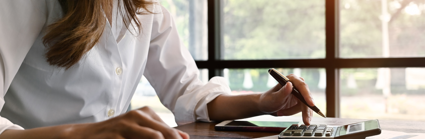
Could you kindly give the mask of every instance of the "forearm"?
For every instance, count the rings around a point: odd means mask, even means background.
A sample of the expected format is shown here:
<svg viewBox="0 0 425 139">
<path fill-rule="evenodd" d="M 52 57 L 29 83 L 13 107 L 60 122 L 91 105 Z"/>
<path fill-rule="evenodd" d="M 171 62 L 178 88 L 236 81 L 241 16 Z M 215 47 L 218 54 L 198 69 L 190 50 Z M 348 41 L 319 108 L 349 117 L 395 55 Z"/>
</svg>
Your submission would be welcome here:
<svg viewBox="0 0 425 139">
<path fill-rule="evenodd" d="M 231 95 L 224 95 L 224 94 L 219 96 L 207 105 L 208 109 L 209 116 L 211 120 L 217 120 L 217 121 L 233 119 L 237 119 L 250 117 L 264 114 L 259 108 L 258 104 L 260 99 L 261 94 L 236 95 L 235 96 Z"/>
<path fill-rule="evenodd" d="M 73 125 L 59 125 L 61 126 L 56 126 L 46 127 L 36 128 L 25 130 L 6 130 L 1 134 L 0 135 L 0 139 L 29 139 L 27 138 L 36 139 L 62 139 L 71 138 L 73 137 L 69 134 L 72 129 L 73 131 Z"/>
</svg>

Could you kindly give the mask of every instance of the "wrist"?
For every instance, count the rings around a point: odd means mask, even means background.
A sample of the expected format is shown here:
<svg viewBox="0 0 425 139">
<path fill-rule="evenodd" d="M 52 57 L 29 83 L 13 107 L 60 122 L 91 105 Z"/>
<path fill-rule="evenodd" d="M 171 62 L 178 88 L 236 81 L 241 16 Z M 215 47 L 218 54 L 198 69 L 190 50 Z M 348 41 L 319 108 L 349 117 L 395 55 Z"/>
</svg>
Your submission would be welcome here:
<svg viewBox="0 0 425 139">
<path fill-rule="evenodd" d="M 57 138 L 60 139 L 69 139 L 74 138 L 76 137 L 72 135 L 79 135 L 77 134 L 73 134 L 76 132 L 77 128 L 75 126 L 77 125 L 73 124 L 71 125 L 66 125 L 62 126 L 62 127 L 56 135 Z"/>
<path fill-rule="evenodd" d="M 257 112 L 256 113 L 255 115 L 261 115 L 268 114 L 270 113 L 264 112 L 261 108 L 261 98 L 262 94 L 253 94 L 253 104 L 257 107 L 255 107 Z"/>
<path fill-rule="evenodd" d="M 93 127 L 98 127 L 102 125 L 100 125 L 90 126 L 94 124 L 100 124 L 104 122 L 99 122 L 101 123 L 94 123 L 76 124 L 62 125 L 56 136 L 59 139 L 76 139 L 74 138 L 82 139 L 88 137 L 90 137 L 89 136 L 86 131 L 93 131 Z"/>
<path fill-rule="evenodd" d="M 69 136 L 67 136 L 66 131 L 66 125 L 62 125 L 60 126 L 56 126 L 46 127 L 36 128 L 25 130 L 18 130 L 8 129 L 4 131 L 4 132 L 0 134 L 0 139 L 11 139 L 9 138 L 18 139 L 25 139 L 29 138 L 40 139 L 63 139 L 72 138 Z"/>
</svg>

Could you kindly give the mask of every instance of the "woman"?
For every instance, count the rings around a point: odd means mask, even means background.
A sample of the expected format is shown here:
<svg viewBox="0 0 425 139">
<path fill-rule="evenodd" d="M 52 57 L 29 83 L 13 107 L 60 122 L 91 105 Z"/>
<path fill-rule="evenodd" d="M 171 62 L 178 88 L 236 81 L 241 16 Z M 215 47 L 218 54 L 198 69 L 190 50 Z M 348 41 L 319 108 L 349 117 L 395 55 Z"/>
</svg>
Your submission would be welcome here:
<svg viewBox="0 0 425 139">
<path fill-rule="evenodd" d="M 256 94 L 233 96 L 227 94 L 231 91 L 226 83 L 221 77 L 215 77 L 205 84 L 198 79 L 197 67 L 189 53 L 181 44 L 174 23 L 167 10 L 157 3 L 144 0 L 5 0 L 0 2 L 0 79 L 1 96 L 0 139 L 19 138 L 142 138 L 189 138 L 186 133 L 169 127 L 148 107 L 126 112 L 132 95 L 142 75 L 145 75 L 155 89 L 162 103 L 175 114 L 176 120 L 179 125 L 199 120 L 204 121 L 233 119 L 265 114 L 270 114 L 278 116 L 290 115 L 303 111 L 303 122 L 308 125 L 312 114 L 310 109 L 290 95 L 292 88 L 291 82 L 284 86 L 277 85 L 269 91 L 262 94 Z M 288 76 L 303 94 L 309 105 L 314 105 L 306 85 L 301 78 L 289 74 Z"/>
</svg>

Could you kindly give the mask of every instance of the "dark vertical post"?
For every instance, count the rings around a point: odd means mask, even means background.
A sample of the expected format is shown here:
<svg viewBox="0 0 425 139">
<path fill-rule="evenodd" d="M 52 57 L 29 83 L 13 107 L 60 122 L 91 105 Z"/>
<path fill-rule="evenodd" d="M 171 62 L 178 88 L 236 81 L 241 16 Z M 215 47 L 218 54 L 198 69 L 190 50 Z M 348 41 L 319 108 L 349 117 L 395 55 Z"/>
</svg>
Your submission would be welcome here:
<svg viewBox="0 0 425 139">
<path fill-rule="evenodd" d="M 220 20 L 221 12 L 221 0 L 208 0 L 208 60 L 207 60 L 212 66 L 214 62 L 220 60 L 221 58 L 221 41 L 220 37 L 222 36 L 221 33 L 221 18 Z M 218 69 L 213 66 L 213 67 L 208 68 L 209 72 L 209 78 L 211 78 L 215 76 L 221 76 L 222 74 L 222 69 Z"/>
<path fill-rule="evenodd" d="M 325 12 L 326 40 L 326 80 L 327 84 L 326 91 L 326 110 L 327 108 L 326 117 L 340 117 L 339 88 L 339 68 L 336 67 L 336 59 L 338 58 L 339 36 L 339 0 L 326 0 Z"/>
</svg>

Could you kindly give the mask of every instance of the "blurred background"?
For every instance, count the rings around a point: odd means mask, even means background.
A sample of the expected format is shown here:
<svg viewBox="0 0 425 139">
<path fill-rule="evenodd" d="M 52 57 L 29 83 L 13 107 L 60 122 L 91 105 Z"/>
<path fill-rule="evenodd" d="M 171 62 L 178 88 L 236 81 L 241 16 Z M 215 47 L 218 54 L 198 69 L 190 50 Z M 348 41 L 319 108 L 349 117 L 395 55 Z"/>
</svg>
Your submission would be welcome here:
<svg viewBox="0 0 425 139">
<path fill-rule="evenodd" d="M 214 0 L 215 4 L 219 5 L 217 16 L 220 36 L 216 39 L 221 54 L 217 59 L 225 61 L 254 60 L 326 59 L 326 42 L 326 2 L 331 0 L 305 0 L 301 1 L 287 0 Z M 425 57 L 425 0 L 335 0 L 339 2 L 336 9 L 338 14 L 338 41 L 335 56 L 340 59 L 363 59 L 410 58 Z M 425 121 L 425 77 L 425 65 L 421 67 L 415 66 L 409 67 L 409 61 L 405 60 L 406 67 L 372 67 L 336 68 L 338 74 L 336 95 L 339 99 L 338 106 L 339 117 L 346 118 L 403 120 L 414 120 Z M 173 16 L 184 46 L 189 50 L 196 61 L 209 61 L 208 39 L 208 8 L 211 3 L 206 0 L 161 0 L 160 2 Z M 256 93 L 262 93 L 278 83 L 267 73 L 268 68 L 223 68 L 220 72 L 229 82 L 233 94 Z M 294 68 L 274 67 L 286 75 L 291 73 L 303 77 L 308 84 L 317 106 L 326 113 L 326 89 L 327 85 L 326 66 L 333 63 L 323 63 L 323 67 Z M 173 114 L 161 104 L 154 90 L 144 77 L 140 82 L 131 102 L 131 110 L 144 106 L 150 106 L 171 126 L 176 126 Z M 200 68 L 201 81 L 207 82 L 211 72 L 207 69 Z"/>
</svg>

